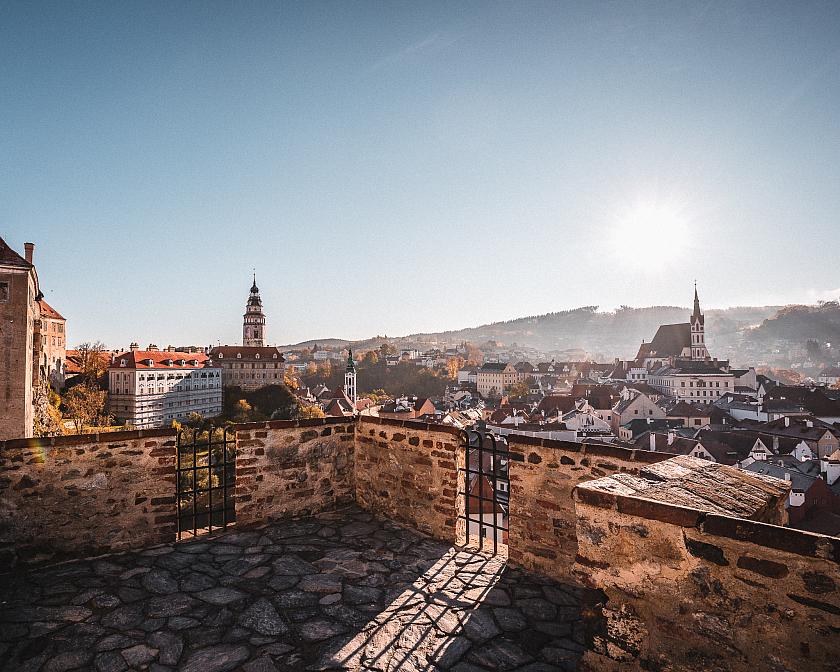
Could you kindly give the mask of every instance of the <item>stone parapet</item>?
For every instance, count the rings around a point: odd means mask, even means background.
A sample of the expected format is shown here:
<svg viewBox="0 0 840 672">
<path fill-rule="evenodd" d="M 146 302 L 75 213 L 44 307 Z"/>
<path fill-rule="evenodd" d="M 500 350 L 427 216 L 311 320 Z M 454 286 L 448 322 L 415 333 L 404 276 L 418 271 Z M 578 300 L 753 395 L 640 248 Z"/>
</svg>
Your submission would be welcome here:
<svg viewBox="0 0 840 672">
<path fill-rule="evenodd" d="M 458 470 L 460 430 L 425 423 L 361 416 L 356 428 L 355 466 L 356 470 L 356 499 L 359 505 L 373 512 L 410 526 L 439 539 L 454 542 L 456 538 Z"/>
<path fill-rule="evenodd" d="M 756 500 L 742 471 L 716 465 L 720 488 L 709 505 L 682 506 L 663 501 L 668 484 L 661 480 L 651 481 L 658 499 L 647 499 L 644 487 L 635 490 L 615 476 L 579 486 L 575 491 L 578 552 L 572 573 L 578 580 L 605 593 L 599 629 L 593 634 L 593 651 L 586 655 L 586 670 L 684 670 L 711 669 L 735 672 L 758 670 L 836 670 L 836 647 L 840 630 L 840 540 L 711 510 L 728 501 L 727 481 L 744 483 L 745 501 L 756 517 L 774 516 L 776 498 L 790 486 L 775 479 L 761 479 L 754 487 L 765 492 L 765 504 Z M 703 480 L 696 474 L 688 478 L 695 484 Z"/>
<path fill-rule="evenodd" d="M 236 476 L 236 513 L 238 525 L 249 525 L 266 522 L 271 519 L 313 514 L 352 503 L 354 499 L 354 422 L 345 418 L 320 419 L 239 424 L 235 426 L 237 441 Z"/>
<path fill-rule="evenodd" d="M 172 540 L 176 530 L 175 497 L 175 432 L 171 430 L 143 431 L 61 437 L 12 440 L 0 444 L 0 568 L 9 569 L 19 562 L 28 563 L 55 562 L 69 557 L 92 556 L 113 551 L 145 547 Z"/>
<path fill-rule="evenodd" d="M 568 578 L 577 550 L 576 517 L 572 491 L 580 483 L 615 473 L 639 474 L 640 469 L 673 456 L 664 453 L 627 449 L 609 445 L 580 443 L 512 435 L 508 437 L 509 451 L 522 455 L 523 461 L 511 461 L 509 465 L 510 487 L 509 557 L 511 562 L 547 576 Z"/>
</svg>

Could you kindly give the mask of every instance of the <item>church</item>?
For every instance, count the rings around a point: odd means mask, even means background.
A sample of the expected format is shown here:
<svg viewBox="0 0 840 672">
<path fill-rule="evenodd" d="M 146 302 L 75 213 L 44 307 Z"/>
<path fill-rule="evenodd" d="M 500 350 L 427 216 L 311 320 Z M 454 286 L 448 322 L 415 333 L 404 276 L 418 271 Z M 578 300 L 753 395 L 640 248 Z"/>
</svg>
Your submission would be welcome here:
<svg viewBox="0 0 840 672">
<path fill-rule="evenodd" d="M 642 342 L 634 364 L 634 370 L 645 371 L 648 384 L 665 395 L 675 399 L 708 404 L 725 394 L 734 391 L 735 377 L 730 371 L 729 361 L 712 359 L 705 342 L 705 317 L 701 310 L 697 288 L 695 283 L 694 306 L 689 322 L 660 326 L 651 342 Z"/>
<path fill-rule="evenodd" d="M 266 345 L 266 319 L 259 290 L 254 276 L 243 318 L 243 341 L 241 346 L 235 345 L 215 346 L 207 352 L 214 365 L 222 369 L 222 381 L 224 387 L 238 387 L 244 390 L 253 390 L 270 385 L 284 384 L 284 358 L 279 348 Z"/>
</svg>

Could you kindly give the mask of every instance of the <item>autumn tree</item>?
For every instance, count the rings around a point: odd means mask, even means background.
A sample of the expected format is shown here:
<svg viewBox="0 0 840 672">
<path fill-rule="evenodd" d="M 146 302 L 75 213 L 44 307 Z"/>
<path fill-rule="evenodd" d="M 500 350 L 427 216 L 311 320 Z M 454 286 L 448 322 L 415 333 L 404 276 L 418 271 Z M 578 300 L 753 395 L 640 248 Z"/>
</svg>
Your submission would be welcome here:
<svg viewBox="0 0 840 672">
<path fill-rule="evenodd" d="M 395 346 L 388 342 L 385 342 L 381 344 L 379 349 L 381 357 L 384 358 L 389 355 L 394 355 L 397 351 Z"/>
<path fill-rule="evenodd" d="M 293 367 L 287 366 L 284 370 L 284 383 L 289 389 L 293 390 L 297 390 L 300 386 L 296 371 Z"/>
<path fill-rule="evenodd" d="M 93 384 L 83 383 L 73 387 L 65 396 L 63 400 L 66 413 L 73 421 L 77 434 L 83 433 L 85 426 L 89 426 L 95 423 L 101 424 L 105 416 L 105 410 L 106 393 Z"/>
<path fill-rule="evenodd" d="M 376 365 L 379 361 L 379 356 L 375 350 L 370 350 L 364 354 L 362 359 L 362 363 L 368 366 L 372 366 Z"/>
<path fill-rule="evenodd" d="M 94 383 L 102 378 L 106 373 L 110 362 L 106 352 L 105 345 L 99 341 L 82 343 L 77 349 L 77 359 L 81 378 L 84 382 L 89 384 Z"/>
<path fill-rule="evenodd" d="M 315 405 L 301 404 L 298 410 L 298 417 L 301 419 L 308 419 L 325 418 L 325 413 L 321 408 Z"/>
<path fill-rule="evenodd" d="M 464 357 L 459 356 L 451 357 L 447 360 L 447 371 L 449 378 L 453 379 L 453 380 L 457 379 L 458 371 L 462 369 L 465 363 Z"/>
<path fill-rule="evenodd" d="M 527 384 L 523 382 L 518 382 L 511 386 L 508 393 L 510 398 L 520 398 L 524 397 L 528 395 L 529 389 Z"/>
</svg>

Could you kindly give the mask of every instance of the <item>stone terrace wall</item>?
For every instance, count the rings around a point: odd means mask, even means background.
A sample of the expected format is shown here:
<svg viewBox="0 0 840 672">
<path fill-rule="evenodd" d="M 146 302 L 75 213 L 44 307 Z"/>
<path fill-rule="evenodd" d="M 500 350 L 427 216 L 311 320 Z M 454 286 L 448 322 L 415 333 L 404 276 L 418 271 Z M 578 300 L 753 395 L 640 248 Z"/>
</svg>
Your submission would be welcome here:
<svg viewBox="0 0 840 672">
<path fill-rule="evenodd" d="M 576 517 L 572 491 L 578 483 L 620 472 L 636 473 L 644 466 L 670 458 L 670 454 L 599 445 L 593 445 L 512 435 L 508 437 L 510 451 L 521 454 L 525 460 L 521 462 L 511 460 L 509 464 L 510 488 L 509 559 L 513 563 L 544 575 L 560 579 L 569 578 L 577 551 Z"/>
<path fill-rule="evenodd" d="M 238 526 L 264 522 L 271 518 L 307 515 L 352 503 L 354 496 L 354 421 L 343 418 L 328 418 L 296 421 L 275 421 L 237 425 L 236 512 Z"/>
<path fill-rule="evenodd" d="M 586 489 L 576 490 L 580 553 L 574 574 L 587 585 L 604 591 L 606 597 L 601 630 L 594 635 L 595 653 L 586 653 L 586 670 L 714 670 L 734 672 L 761 670 L 818 671 L 838 669 L 837 645 L 840 640 L 840 539 L 677 506 L 641 498 Z"/>
<path fill-rule="evenodd" d="M 459 431 L 454 428 L 417 422 L 361 416 L 356 429 L 356 499 L 359 505 L 373 512 L 410 526 L 444 541 L 454 542 L 457 516 L 457 499 Z"/>
<path fill-rule="evenodd" d="M 131 548 L 139 548 L 173 540 L 176 532 L 175 499 L 175 432 L 168 430 L 148 430 L 50 438 L 12 440 L 0 443 L 0 571 L 8 570 L 19 562 L 41 563 L 82 555 L 94 555 Z"/>
</svg>

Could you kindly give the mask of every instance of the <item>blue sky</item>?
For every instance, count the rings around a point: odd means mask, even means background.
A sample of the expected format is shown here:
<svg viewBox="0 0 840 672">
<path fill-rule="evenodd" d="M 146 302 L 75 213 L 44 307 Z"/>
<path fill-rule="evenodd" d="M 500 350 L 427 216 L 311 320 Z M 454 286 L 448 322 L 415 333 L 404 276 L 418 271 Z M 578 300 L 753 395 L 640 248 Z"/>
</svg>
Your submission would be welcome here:
<svg viewBox="0 0 840 672">
<path fill-rule="evenodd" d="M 19 251 L 27 239 L 36 242 L 36 262 L 47 299 L 67 317 L 70 343 L 97 338 L 116 348 L 134 340 L 164 344 L 238 342 L 252 268 L 256 268 L 273 342 L 285 343 L 330 336 L 356 338 L 455 328 L 585 305 L 689 305 L 695 277 L 705 306 L 815 301 L 840 295 L 836 256 L 840 230 L 840 3 L 635 3 L 347 2 L 11 3 L 0 1 L 0 234 Z"/>
</svg>

